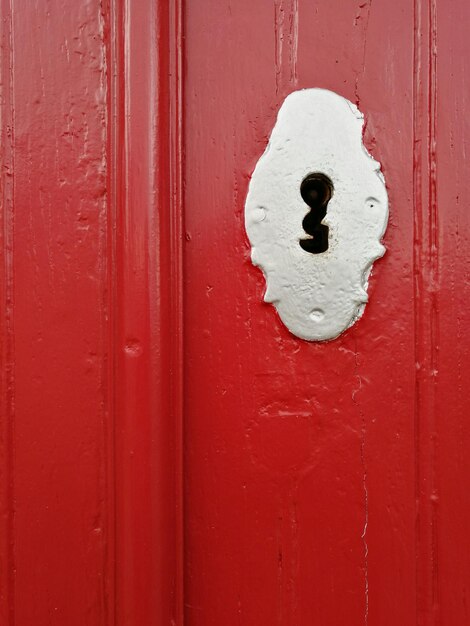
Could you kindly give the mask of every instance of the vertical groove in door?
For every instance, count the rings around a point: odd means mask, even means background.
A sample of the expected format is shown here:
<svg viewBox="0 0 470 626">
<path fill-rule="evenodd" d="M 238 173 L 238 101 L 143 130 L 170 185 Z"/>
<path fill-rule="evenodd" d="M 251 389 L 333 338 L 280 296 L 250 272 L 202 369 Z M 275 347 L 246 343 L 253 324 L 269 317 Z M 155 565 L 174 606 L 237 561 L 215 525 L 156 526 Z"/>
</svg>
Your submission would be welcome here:
<svg viewBox="0 0 470 626">
<path fill-rule="evenodd" d="M 439 350 L 437 290 L 439 283 L 439 244 L 438 233 L 436 131 L 437 92 L 437 25 L 436 0 L 415 0 L 414 59 L 414 285 L 416 382 L 415 395 L 415 444 L 416 476 L 416 532 L 417 626 L 437 623 L 438 615 L 437 589 L 438 583 L 437 540 L 437 496 L 435 474 L 435 454 L 436 418 L 435 399 L 438 370 L 438 354 Z"/>
<path fill-rule="evenodd" d="M 1 52 L 0 81 L 1 159 L 2 173 L 0 181 L 1 188 L 0 227 L 1 262 L 0 295 L 1 302 L 0 335 L 1 363 L 0 390 L 2 401 L 1 409 L 0 434 L 0 552 L 2 556 L 0 564 L 0 622 L 5 626 L 13 626 L 15 618 L 14 613 L 14 573 L 15 569 L 13 535 L 14 513 L 13 472 L 14 384 L 13 289 L 13 186 L 14 182 L 13 153 L 13 131 L 14 113 L 13 108 L 12 13 L 11 0 L 1 0 Z"/>
<path fill-rule="evenodd" d="M 175 626 L 182 626 L 184 622 L 184 495 L 183 487 L 184 473 L 183 447 L 184 433 L 184 399 L 183 292 L 183 247 L 184 225 L 184 142 L 183 93 L 184 77 L 183 73 L 184 37 L 184 24 L 183 20 L 184 0 L 171 0 L 170 5 L 169 39 L 170 59 L 169 66 L 170 134 L 170 160 L 171 200 L 169 208 L 170 214 L 170 260 L 172 264 L 170 275 L 171 298 L 170 302 L 172 326 L 171 335 L 173 342 L 171 352 L 171 403 L 175 432 L 175 532 L 175 597 L 174 620 Z M 160 135 L 164 129 L 160 126 Z"/>
</svg>

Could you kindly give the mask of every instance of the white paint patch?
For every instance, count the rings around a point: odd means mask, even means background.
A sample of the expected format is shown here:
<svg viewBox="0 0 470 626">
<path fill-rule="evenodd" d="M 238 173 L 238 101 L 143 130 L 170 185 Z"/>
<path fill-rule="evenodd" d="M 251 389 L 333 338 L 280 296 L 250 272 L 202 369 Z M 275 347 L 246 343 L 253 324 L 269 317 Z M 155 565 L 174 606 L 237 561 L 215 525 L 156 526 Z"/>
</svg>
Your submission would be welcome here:
<svg viewBox="0 0 470 626">
<path fill-rule="evenodd" d="M 334 93 L 323 89 L 305 89 L 290 94 L 282 105 L 267 148 L 257 164 L 251 180 L 245 206 L 245 225 L 252 247 L 252 262 L 263 269 L 267 285 L 264 301 L 273 303 L 285 325 L 295 335 L 308 341 L 321 341 L 335 338 L 360 318 L 367 302 L 368 278 L 374 261 L 384 254 L 385 249 L 380 241 L 385 231 L 388 218 L 388 202 L 384 179 L 380 171 L 380 165 L 367 151 L 362 142 L 363 116 L 354 104 Z M 331 179 L 334 189 L 323 223 L 329 227 L 328 250 L 317 255 L 303 250 L 298 241 L 307 237 L 301 223 L 309 211 L 300 194 L 300 186 L 305 177 L 312 173 L 322 173 Z"/>
</svg>

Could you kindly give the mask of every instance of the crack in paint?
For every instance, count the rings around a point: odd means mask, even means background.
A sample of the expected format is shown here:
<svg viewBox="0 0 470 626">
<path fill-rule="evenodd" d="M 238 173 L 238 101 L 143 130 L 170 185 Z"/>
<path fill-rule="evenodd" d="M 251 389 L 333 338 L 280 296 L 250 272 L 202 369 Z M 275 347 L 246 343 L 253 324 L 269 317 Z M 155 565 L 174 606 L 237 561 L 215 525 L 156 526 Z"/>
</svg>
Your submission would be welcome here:
<svg viewBox="0 0 470 626">
<path fill-rule="evenodd" d="M 354 374 L 358 382 L 358 387 L 352 391 L 352 399 L 354 404 L 358 409 L 361 420 L 361 440 L 360 451 L 362 469 L 363 473 L 362 478 L 362 485 L 364 497 L 364 523 L 361 536 L 364 550 L 364 579 L 365 601 L 364 624 L 368 626 L 369 608 L 369 582 L 368 559 L 369 549 L 367 541 L 367 534 L 369 519 L 369 497 L 367 485 L 367 469 L 365 457 L 366 431 L 366 423 L 364 414 L 356 398 L 356 394 L 362 389 L 362 379 L 359 372 L 358 354 L 357 347 L 357 339 L 355 339 L 355 365 Z"/>
<path fill-rule="evenodd" d="M 365 510 L 365 517 L 363 531 L 361 536 L 364 548 L 365 576 L 365 614 L 364 621 L 366 626 L 368 625 L 369 605 L 369 591 L 368 568 L 368 556 L 369 550 L 366 536 L 368 527 L 369 509 L 368 504 L 369 504 L 367 484 L 367 472 L 365 460 L 365 446 L 366 436 L 365 421 L 363 420 L 362 436 L 361 443 L 361 459 L 363 470 L 363 486 Z"/>
</svg>

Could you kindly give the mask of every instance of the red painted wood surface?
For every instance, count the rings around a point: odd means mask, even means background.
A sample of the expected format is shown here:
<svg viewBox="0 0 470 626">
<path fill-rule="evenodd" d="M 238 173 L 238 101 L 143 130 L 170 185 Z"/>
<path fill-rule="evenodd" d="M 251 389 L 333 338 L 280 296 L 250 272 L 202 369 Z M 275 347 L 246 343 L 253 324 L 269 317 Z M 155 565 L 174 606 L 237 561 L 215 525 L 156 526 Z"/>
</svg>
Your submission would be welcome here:
<svg viewBox="0 0 470 626">
<path fill-rule="evenodd" d="M 109 395 L 107 369 L 107 249 L 106 88 L 103 14 L 93 3 L 66 3 L 32 4 L 26 1 L 3 2 L 2 7 L 2 170 L 4 230 L 4 287 L 2 307 L 5 354 L 2 458 L 2 624 L 96 624 L 104 622 L 113 578 L 109 552 L 111 491 L 108 484 Z"/>
<path fill-rule="evenodd" d="M 0 618 L 1 626 L 113 626 L 181 623 L 182 532 L 181 335 L 180 242 L 179 119 L 180 12 L 177 6 L 144 1 L 138 3 L 58 0 L 38 4 L 23 0 L 2 0 L 2 255 L 2 368 Z"/>
<path fill-rule="evenodd" d="M 469 393 L 469 185 L 466 173 L 468 91 L 470 6 L 463 0 L 407 0 L 362 2 L 290 0 L 258 1 L 51 0 L 46 3 L 1 0 L 1 238 L 0 623 L 6 626 L 274 626 L 397 626 L 461 626 L 470 622 Z M 386 173 L 391 209 L 386 256 L 375 265 L 365 317 L 336 341 L 314 345 L 294 338 L 283 327 L 271 306 L 261 303 L 265 281 L 251 263 L 243 223 L 243 206 L 251 171 L 264 149 L 282 99 L 293 90 L 313 86 L 329 88 L 356 102 L 366 117 L 365 142 Z"/>
<path fill-rule="evenodd" d="M 465 382 L 469 371 L 468 301 L 469 186 L 464 173 L 469 129 L 467 121 L 469 45 L 464 26 L 470 18 L 469 3 L 433 0 L 364 2 L 281 0 L 271 3 L 244 1 L 230 4 L 198 0 L 187 4 L 185 103 L 186 123 L 185 281 L 186 617 L 191 626 L 244 624 L 296 626 L 470 624 L 468 601 L 470 570 L 468 543 L 470 469 L 466 452 L 469 434 L 470 396 Z M 357 103 L 366 116 L 365 143 L 384 168 L 392 210 L 385 242 L 389 252 L 375 267 L 370 287 L 371 301 L 362 320 L 337 340 L 320 346 L 293 339 L 280 323 L 273 308 L 260 302 L 265 283 L 251 263 L 243 225 L 243 204 L 251 171 L 264 149 L 280 103 L 291 90 L 314 85 L 332 89 Z"/>
</svg>

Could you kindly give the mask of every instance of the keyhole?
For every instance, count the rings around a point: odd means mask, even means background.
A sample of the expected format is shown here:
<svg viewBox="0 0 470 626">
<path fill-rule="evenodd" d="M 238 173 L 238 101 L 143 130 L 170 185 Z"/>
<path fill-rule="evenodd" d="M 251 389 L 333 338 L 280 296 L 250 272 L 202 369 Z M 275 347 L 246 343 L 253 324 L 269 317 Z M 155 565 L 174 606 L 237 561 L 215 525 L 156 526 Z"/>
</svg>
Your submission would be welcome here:
<svg viewBox="0 0 470 626">
<path fill-rule="evenodd" d="M 324 253 L 328 248 L 328 239 L 329 229 L 327 225 L 321 223 L 326 216 L 327 206 L 333 194 L 333 185 L 331 179 L 327 176 L 321 173 L 311 173 L 301 182 L 300 191 L 303 200 L 311 209 L 304 218 L 302 224 L 303 228 L 309 237 L 300 239 L 299 243 L 303 250 L 313 254 Z"/>
</svg>

